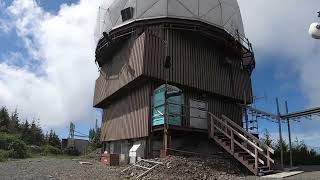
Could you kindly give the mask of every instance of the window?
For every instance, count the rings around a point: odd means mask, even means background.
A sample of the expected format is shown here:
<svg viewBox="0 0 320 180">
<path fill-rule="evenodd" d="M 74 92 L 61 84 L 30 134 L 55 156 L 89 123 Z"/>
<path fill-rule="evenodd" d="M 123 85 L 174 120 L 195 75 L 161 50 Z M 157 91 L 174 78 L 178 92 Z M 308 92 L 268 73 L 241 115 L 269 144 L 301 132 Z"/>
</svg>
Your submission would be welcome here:
<svg viewBox="0 0 320 180">
<path fill-rule="evenodd" d="M 122 10 L 121 11 L 122 21 L 124 22 L 128 20 L 133 18 L 133 13 L 134 13 L 133 9 L 134 11 L 133 7 L 129 7 L 127 8 L 126 8 Z"/>
</svg>

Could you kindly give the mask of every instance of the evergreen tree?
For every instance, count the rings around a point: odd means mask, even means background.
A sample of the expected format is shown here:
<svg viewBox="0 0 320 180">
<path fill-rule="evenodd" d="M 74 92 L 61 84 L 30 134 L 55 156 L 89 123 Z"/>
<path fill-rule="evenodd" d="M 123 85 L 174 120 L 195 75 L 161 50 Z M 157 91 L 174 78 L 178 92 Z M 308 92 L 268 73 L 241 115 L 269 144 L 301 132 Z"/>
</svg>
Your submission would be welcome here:
<svg viewBox="0 0 320 180">
<path fill-rule="evenodd" d="M 27 144 L 31 144 L 32 142 L 32 140 L 30 136 L 31 132 L 30 134 L 30 125 L 28 121 L 29 120 L 25 120 L 25 122 L 20 126 L 22 126 L 21 129 L 21 137 L 23 141 Z"/>
<path fill-rule="evenodd" d="M 17 109 L 15 109 L 14 113 L 13 111 L 10 118 L 11 122 L 10 124 L 11 124 L 12 131 L 16 133 L 19 132 L 20 128 L 19 122 L 20 124 L 19 115 L 17 111 Z"/>
<path fill-rule="evenodd" d="M 2 107 L 0 110 L 0 133 L 1 131 L 4 132 L 11 132 L 9 131 L 10 127 L 9 129 L 10 125 L 10 119 L 8 111 L 6 107 Z"/>
<path fill-rule="evenodd" d="M 48 139 L 48 144 L 55 147 L 60 148 L 61 148 L 61 142 L 58 136 L 57 134 L 56 136 L 55 130 L 54 132 L 51 128 Z"/>
<path fill-rule="evenodd" d="M 262 138 L 261 138 L 263 143 L 270 147 L 272 147 L 272 139 L 270 134 L 268 130 L 266 128 L 263 136 Z"/>
<path fill-rule="evenodd" d="M 41 129 L 41 127 L 38 127 L 40 126 L 36 124 L 35 120 L 33 120 L 30 127 L 30 134 L 29 134 L 31 142 L 29 143 L 33 145 L 38 145 L 38 146 L 42 145 L 44 140 L 43 141 L 44 137 Z"/>
</svg>

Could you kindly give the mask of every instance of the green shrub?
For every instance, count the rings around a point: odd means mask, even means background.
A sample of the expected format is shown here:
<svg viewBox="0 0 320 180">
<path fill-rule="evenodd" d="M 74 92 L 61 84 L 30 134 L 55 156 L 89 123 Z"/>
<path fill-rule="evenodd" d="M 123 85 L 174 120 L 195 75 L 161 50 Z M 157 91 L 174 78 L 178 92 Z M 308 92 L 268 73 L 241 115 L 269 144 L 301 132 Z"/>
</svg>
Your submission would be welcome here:
<svg viewBox="0 0 320 180">
<path fill-rule="evenodd" d="M 27 146 L 22 140 L 16 139 L 12 142 L 11 142 L 9 146 L 10 154 L 9 156 L 12 158 L 24 158 L 28 157 L 27 148 Z"/>
<path fill-rule="evenodd" d="M 9 157 L 10 151 L 0 150 L 0 162 L 6 161 Z"/>
<path fill-rule="evenodd" d="M 61 150 L 58 148 L 54 147 L 50 145 L 46 145 L 42 147 L 42 151 L 43 155 L 56 155 L 61 154 Z"/>
<path fill-rule="evenodd" d="M 18 134 L 14 134 L 0 133 L 0 149 L 8 150 L 11 143 L 17 140 L 19 140 L 20 136 Z"/>
<path fill-rule="evenodd" d="M 26 144 L 21 140 L 19 139 L 19 135 L 15 134 L 12 134 L 0 133 L 0 149 L 3 149 L 1 150 L 6 151 L 3 156 L 8 156 L 11 158 L 24 158 L 28 157 L 27 148 Z"/>
</svg>

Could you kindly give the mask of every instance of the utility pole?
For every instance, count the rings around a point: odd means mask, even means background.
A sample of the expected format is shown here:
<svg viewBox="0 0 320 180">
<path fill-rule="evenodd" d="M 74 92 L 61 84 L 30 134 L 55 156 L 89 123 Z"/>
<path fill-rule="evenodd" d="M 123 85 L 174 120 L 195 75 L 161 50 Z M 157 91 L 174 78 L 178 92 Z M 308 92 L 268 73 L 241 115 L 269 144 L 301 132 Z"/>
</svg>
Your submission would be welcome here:
<svg viewBox="0 0 320 180">
<path fill-rule="evenodd" d="M 279 126 L 279 136 L 280 140 L 281 156 L 281 168 L 284 169 L 283 156 L 283 141 L 282 136 L 281 121 L 281 117 L 280 119 L 281 114 L 280 113 L 279 102 L 278 98 L 276 98 L 277 114 L 277 118 Z"/>
<path fill-rule="evenodd" d="M 289 139 L 289 143 L 290 157 L 290 166 L 292 169 L 293 165 L 293 161 L 292 148 L 291 136 L 290 121 L 288 117 L 287 120 L 288 129 Z M 285 101 L 286 111 L 287 114 L 289 114 L 288 109 L 288 105 L 287 101 Z"/>
</svg>

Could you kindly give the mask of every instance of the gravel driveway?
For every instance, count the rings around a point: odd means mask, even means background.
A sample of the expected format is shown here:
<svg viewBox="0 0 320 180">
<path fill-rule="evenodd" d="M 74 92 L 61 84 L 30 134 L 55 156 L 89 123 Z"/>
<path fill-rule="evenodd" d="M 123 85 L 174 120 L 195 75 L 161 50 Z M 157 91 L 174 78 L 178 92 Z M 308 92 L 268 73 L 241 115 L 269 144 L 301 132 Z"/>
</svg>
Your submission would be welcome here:
<svg viewBox="0 0 320 180">
<path fill-rule="evenodd" d="M 77 180 L 98 179 L 119 180 L 119 174 L 122 168 L 118 167 L 108 167 L 104 166 L 98 162 L 93 162 L 93 165 L 82 165 L 78 163 L 80 162 L 69 159 L 56 158 L 44 157 L 39 158 L 35 158 L 22 160 L 8 161 L 0 164 L 0 180 L 13 180 L 17 179 L 22 180 L 22 179 L 33 180 L 53 180 L 57 179 L 66 180 Z"/>
</svg>

